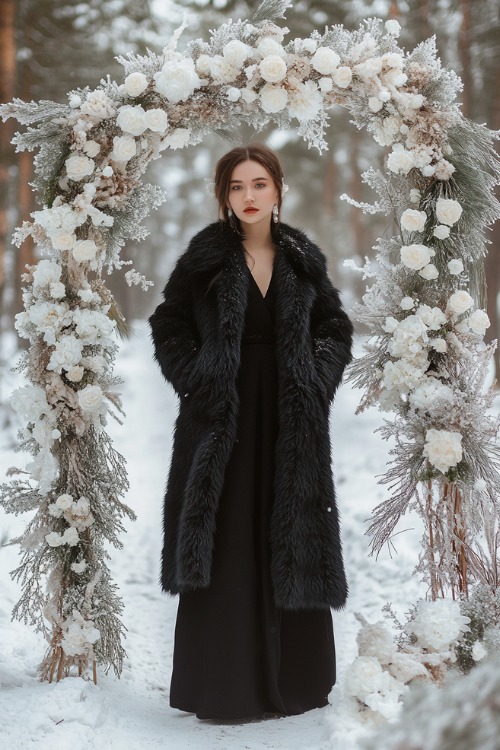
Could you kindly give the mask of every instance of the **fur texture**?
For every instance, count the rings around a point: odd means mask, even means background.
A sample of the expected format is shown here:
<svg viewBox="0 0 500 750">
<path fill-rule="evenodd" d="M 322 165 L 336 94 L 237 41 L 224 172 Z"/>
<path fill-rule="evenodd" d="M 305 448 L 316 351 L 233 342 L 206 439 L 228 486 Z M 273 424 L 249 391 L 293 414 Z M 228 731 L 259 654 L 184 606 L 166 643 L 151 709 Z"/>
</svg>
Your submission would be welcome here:
<svg viewBox="0 0 500 750">
<path fill-rule="evenodd" d="M 217 510 L 227 464 L 236 434 L 239 402 L 236 384 L 249 281 L 240 235 L 224 221 L 217 221 L 198 232 L 178 261 L 163 291 L 164 300 L 150 317 L 154 354 L 166 379 L 173 385 L 180 398 L 164 506 L 164 540 L 161 583 L 164 591 L 175 593 L 209 586 Z M 343 309 L 337 292 L 328 277 L 325 254 L 300 230 L 281 223 L 274 266 L 276 290 L 276 353 L 279 382 L 279 432 L 276 445 L 273 513 L 271 523 L 271 570 L 276 606 L 291 609 L 344 606 L 348 591 L 343 561 L 336 501 L 332 475 L 329 418 L 330 403 L 351 358 L 352 324 Z"/>
</svg>

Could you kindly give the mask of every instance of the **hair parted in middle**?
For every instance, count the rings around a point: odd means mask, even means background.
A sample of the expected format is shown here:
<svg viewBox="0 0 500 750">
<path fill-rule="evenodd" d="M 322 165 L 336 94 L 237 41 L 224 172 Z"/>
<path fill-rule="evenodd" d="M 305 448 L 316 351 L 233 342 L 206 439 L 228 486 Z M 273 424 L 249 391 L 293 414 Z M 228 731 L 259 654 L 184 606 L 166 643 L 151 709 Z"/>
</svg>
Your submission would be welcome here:
<svg viewBox="0 0 500 750">
<path fill-rule="evenodd" d="M 263 166 L 269 173 L 278 192 L 278 218 L 281 210 L 284 178 L 282 166 L 276 153 L 270 148 L 263 144 L 256 143 L 240 147 L 236 147 L 222 156 L 216 164 L 214 180 L 214 193 L 219 205 L 220 212 L 225 220 L 231 224 L 234 228 L 241 232 L 241 225 L 239 220 L 235 215 L 229 216 L 227 203 L 229 197 L 231 176 L 236 166 L 242 162 L 249 160 L 257 162 Z M 271 233 L 276 232 L 279 225 L 279 223 L 271 222 Z"/>
</svg>

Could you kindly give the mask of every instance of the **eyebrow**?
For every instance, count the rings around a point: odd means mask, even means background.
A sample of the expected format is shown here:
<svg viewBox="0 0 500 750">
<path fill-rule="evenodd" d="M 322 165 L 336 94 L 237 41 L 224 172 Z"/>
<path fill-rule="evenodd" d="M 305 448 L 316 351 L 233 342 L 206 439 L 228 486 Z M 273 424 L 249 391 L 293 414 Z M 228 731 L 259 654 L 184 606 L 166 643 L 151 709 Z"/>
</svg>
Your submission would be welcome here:
<svg viewBox="0 0 500 750">
<path fill-rule="evenodd" d="M 259 181 L 268 180 L 268 178 L 264 177 L 257 177 L 259 178 L 255 178 L 251 181 Z M 232 180 L 231 179 L 230 184 L 235 183 L 240 183 L 243 181 L 241 180 Z"/>
</svg>

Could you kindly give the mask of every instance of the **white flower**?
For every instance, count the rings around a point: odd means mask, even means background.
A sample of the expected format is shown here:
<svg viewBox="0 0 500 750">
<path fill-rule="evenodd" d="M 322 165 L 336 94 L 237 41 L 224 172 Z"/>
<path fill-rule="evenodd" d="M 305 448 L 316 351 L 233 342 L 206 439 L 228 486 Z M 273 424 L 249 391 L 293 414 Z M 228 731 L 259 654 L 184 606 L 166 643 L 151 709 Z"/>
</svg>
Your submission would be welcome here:
<svg viewBox="0 0 500 750">
<path fill-rule="evenodd" d="M 78 531 L 83 531 L 94 523 L 94 517 L 90 510 L 90 501 L 85 497 L 81 497 L 77 502 L 73 502 L 69 508 L 64 513 L 64 517 L 67 522 Z"/>
<path fill-rule="evenodd" d="M 347 88 L 350 84 L 352 80 L 352 71 L 350 67 L 346 66 L 342 66 L 337 68 L 333 74 L 332 78 L 336 85 L 340 88 Z"/>
<path fill-rule="evenodd" d="M 87 564 L 85 560 L 80 561 L 80 562 L 71 564 L 70 569 L 74 572 L 78 574 L 82 573 L 86 570 L 87 566 Z"/>
<path fill-rule="evenodd" d="M 121 162 L 127 162 L 136 155 L 137 149 L 137 145 L 135 139 L 128 135 L 123 136 L 113 136 L 113 149 L 109 158 L 114 161 Z"/>
<path fill-rule="evenodd" d="M 388 346 L 389 353 L 394 357 L 403 357 L 409 359 L 415 355 L 423 351 L 428 341 L 427 328 L 421 319 L 414 315 L 409 315 L 399 323 Z"/>
<path fill-rule="evenodd" d="M 373 112 L 378 112 L 383 106 L 383 102 L 377 97 L 371 97 L 368 99 L 368 103 L 369 109 Z"/>
<path fill-rule="evenodd" d="M 410 191 L 409 196 L 410 202 L 415 203 L 419 203 L 419 202 L 421 198 L 421 194 L 420 190 L 413 188 Z"/>
<path fill-rule="evenodd" d="M 78 400 L 81 409 L 86 412 L 96 412 L 100 410 L 103 399 L 103 394 L 101 388 L 97 385 L 88 385 L 78 392 Z"/>
<path fill-rule="evenodd" d="M 380 101 L 385 102 L 389 101 L 390 100 L 392 95 L 391 94 L 387 89 L 381 89 L 378 93 L 377 97 Z M 404 132 L 401 129 L 407 127 L 404 124 L 400 126 L 400 132 Z"/>
<path fill-rule="evenodd" d="M 408 79 L 407 74 L 396 68 L 393 68 L 388 71 L 384 73 L 382 77 L 383 83 L 387 86 L 393 86 L 399 88 L 405 85 Z"/>
<path fill-rule="evenodd" d="M 83 343 L 72 334 L 61 336 L 61 339 L 56 343 L 55 348 L 51 355 L 47 369 L 52 370 L 61 374 L 63 368 L 67 371 L 79 363 L 82 355 Z"/>
<path fill-rule="evenodd" d="M 80 365 L 76 365 L 78 366 L 73 367 L 67 371 L 66 375 L 67 379 L 73 382 L 79 382 L 82 380 L 84 373 L 84 368 Z"/>
<path fill-rule="evenodd" d="M 433 429 L 427 429 L 423 454 L 435 468 L 444 474 L 452 467 L 457 465 L 462 460 L 462 436 L 459 432 Z"/>
<path fill-rule="evenodd" d="M 393 150 L 388 156 L 387 166 L 390 171 L 397 173 L 407 174 L 414 166 L 414 162 L 412 153 L 403 149 L 401 150 Z"/>
<path fill-rule="evenodd" d="M 171 103 L 176 104 L 181 101 L 184 101 L 193 94 L 195 90 L 201 86 L 201 82 L 196 72 L 193 60 L 190 58 L 184 58 L 181 60 L 169 60 L 163 66 L 162 70 L 154 75 L 155 83 L 155 89 Z"/>
<path fill-rule="evenodd" d="M 183 148 L 189 144 L 190 137 L 191 133 L 189 129 L 183 128 L 176 128 L 163 139 L 162 144 L 163 149 L 167 147 L 174 150 L 179 148 Z"/>
<path fill-rule="evenodd" d="M 50 237 L 53 248 L 57 250 L 68 250 L 72 248 L 76 238 L 75 234 L 61 229 L 50 233 Z"/>
<path fill-rule="evenodd" d="M 383 381 L 385 387 L 389 389 L 395 389 L 402 393 L 407 393 L 418 385 L 424 375 L 429 363 L 425 359 L 423 364 L 415 364 L 415 359 L 412 361 L 405 359 L 400 359 L 395 362 L 389 361 L 384 364 Z"/>
<path fill-rule="evenodd" d="M 106 362 L 103 357 L 99 355 L 96 355 L 91 357 L 85 357 L 82 361 L 82 365 L 86 368 L 98 374 L 102 373 L 106 366 Z"/>
<path fill-rule="evenodd" d="M 410 244 L 412 245 L 402 246 L 400 250 L 401 258 L 402 261 L 405 266 L 413 270 L 420 270 L 430 262 L 431 256 L 430 248 L 422 244 Z"/>
<path fill-rule="evenodd" d="M 113 174 L 113 168 L 109 165 L 107 165 L 102 171 L 102 176 L 106 177 L 111 177 Z"/>
<path fill-rule="evenodd" d="M 313 39 L 309 38 L 302 40 L 300 40 L 302 49 L 312 54 L 314 53 L 317 48 L 317 41 Z"/>
<path fill-rule="evenodd" d="M 374 656 L 357 656 L 346 673 L 344 685 L 347 693 L 352 696 L 357 698 L 362 701 L 371 693 L 377 692 L 382 679 L 383 671 L 378 659 Z"/>
<path fill-rule="evenodd" d="M 423 278 L 427 280 L 434 280 L 439 277 L 439 272 L 437 268 L 434 264 L 430 263 L 423 268 L 419 271 L 419 275 Z"/>
<path fill-rule="evenodd" d="M 406 296 L 401 300 L 400 305 L 400 307 L 404 310 L 409 310 L 414 308 L 415 304 L 415 302 L 412 297 Z"/>
<path fill-rule="evenodd" d="M 331 77 L 323 77 L 318 80 L 318 85 L 320 89 L 323 93 L 327 93 L 333 90 L 333 82 Z"/>
<path fill-rule="evenodd" d="M 425 211 L 420 211 L 412 209 L 406 209 L 401 216 L 401 226 L 406 230 L 412 232 L 419 232 L 423 231 L 427 219 L 427 215 Z"/>
<path fill-rule="evenodd" d="M 462 207 L 458 201 L 447 199 L 439 198 L 436 203 L 436 216 L 439 222 L 450 226 L 454 224 L 459 220 L 462 213 Z"/>
<path fill-rule="evenodd" d="M 382 60 L 378 57 L 371 57 L 362 62 L 355 65 L 354 68 L 357 74 L 366 80 L 370 80 L 374 78 L 381 72 L 382 68 Z"/>
<path fill-rule="evenodd" d="M 63 545 L 65 542 L 60 534 L 56 532 L 51 532 L 44 537 L 48 545 L 52 547 L 57 547 Z"/>
<path fill-rule="evenodd" d="M 63 544 L 67 544 L 70 546 L 75 546 L 80 542 L 78 532 L 76 528 L 70 525 L 64 532 L 62 536 Z"/>
<path fill-rule="evenodd" d="M 447 350 L 447 344 L 445 339 L 439 337 L 437 338 L 431 339 L 431 348 L 438 352 L 439 353 L 445 353 Z"/>
<path fill-rule="evenodd" d="M 196 67 L 197 71 L 203 75 L 207 75 L 210 74 L 212 57 L 206 54 L 201 54 L 196 61 Z"/>
<path fill-rule="evenodd" d="M 41 259 L 38 263 L 33 274 L 33 280 L 34 286 L 45 286 L 50 284 L 59 282 L 62 271 L 62 267 L 54 261 L 47 259 Z"/>
<path fill-rule="evenodd" d="M 275 83 L 284 79 L 287 72 L 287 67 L 283 58 L 277 55 L 269 55 L 262 60 L 259 65 L 259 70 L 261 75 L 264 80 L 270 83 Z"/>
<path fill-rule="evenodd" d="M 101 145 L 94 140 L 88 140 L 83 147 L 83 151 L 88 157 L 93 158 L 98 155 L 101 149 Z"/>
<path fill-rule="evenodd" d="M 486 656 L 488 652 L 484 647 L 481 642 L 475 641 L 473 645 L 472 652 L 472 657 L 475 662 L 482 660 Z"/>
<path fill-rule="evenodd" d="M 449 273 L 453 275 L 457 275 L 461 273 L 464 269 L 463 262 L 459 259 L 453 259 L 447 263 Z"/>
<path fill-rule="evenodd" d="M 438 406 L 435 401 L 439 399 L 444 401 L 448 404 L 452 404 L 454 396 L 452 388 L 433 377 L 427 377 L 417 389 L 410 394 L 409 399 L 410 404 L 413 409 L 423 412 L 432 411 L 434 406 Z"/>
<path fill-rule="evenodd" d="M 71 94 L 69 98 L 69 105 L 70 107 L 75 109 L 79 107 L 80 106 L 82 101 L 80 96 L 75 94 Z"/>
<path fill-rule="evenodd" d="M 388 67 L 393 68 L 403 69 L 404 65 L 404 61 L 403 56 L 399 53 L 394 52 L 392 53 L 384 53 L 381 58 L 383 65 Z"/>
<path fill-rule="evenodd" d="M 431 307 L 424 304 L 419 306 L 415 314 L 417 315 L 430 330 L 439 330 L 439 328 L 447 322 L 447 318 L 443 311 L 438 307 Z"/>
<path fill-rule="evenodd" d="M 215 82 L 220 83 L 228 83 L 233 81 L 236 79 L 240 72 L 238 68 L 230 63 L 226 58 L 220 55 L 216 55 L 211 59 L 210 68 L 210 74 Z"/>
<path fill-rule="evenodd" d="M 241 98 L 247 103 L 252 103 L 258 98 L 258 94 L 254 91 L 251 89 L 246 88 L 241 90 Z"/>
<path fill-rule="evenodd" d="M 450 233 L 450 227 L 445 225 L 439 225 L 434 228 L 433 233 L 434 236 L 441 240 L 448 238 Z"/>
<path fill-rule="evenodd" d="M 10 396 L 10 403 L 15 411 L 22 417 L 30 422 L 38 420 L 43 415 L 48 415 L 52 409 L 47 402 L 45 389 L 38 385 L 28 385 L 15 389 Z"/>
<path fill-rule="evenodd" d="M 298 84 L 296 88 L 290 92 L 290 98 L 288 106 L 290 117 L 295 117 L 300 121 L 307 121 L 313 119 L 321 109 L 323 104 L 323 99 L 314 81 L 309 80 L 304 83 Z"/>
<path fill-rule="evenodd" d="M 87 303 L 93 300 L 94 294 L 91 288 L 87 288 L 89 289 L 80 289 L 77 293 L 83 302 Z"/>
<path fill-rule="evenodd" d="M 97 250 L 97 246 L 93 240 L 77 240 L 73 248 L 72 252 L 74 259 L 78 262 L 83 262 L 93 260 L 96 256 Z"/>
<path fill-rule="evenodd" d="M 437 163 L 435 167 L 435 175 L 438 179 L 443 180 L 448 180 L 455 171 L 454 165 L 444 159 L 440 159 Z"/>
<path fill-rule="evenodd" d="M 238 101 L 241 97 L 241 90 L 235 87 L 229 87 L 226 92 L 226 96 L 229 101 L 234 102 Z"/>
<path fill-rule="evenodd" d="M 257 51 L 261 56 L 263 58 L 270 56 L 275 56 L 286 57 L 286 52 L 282 46 L 276 40 L 271 37 L 263 37 L 259 42 L 257 46 Z"/>
<path fill-rule="evenodd" d="M 399 321 L 393 317 L 391 316 L 387 316 L 385 322 L 383 329 L 385 332 L 392 333 L 396 330 L 399 325 Z"/>
<path fill-rule="evenodd" d="M 95 165 L 94 161 L 90 158 L 83 155 L 75 154 L 66 159 L 65 163 L 67 175 L 69 179 L 76 181 L 82 180 L 85 177 L 93 173 Z"/>
<path fill-rule="evenodd" d="M 447 308 L 455 314 L 460 315 L 473 306 L 474 301 L 470 294 L 464 290 L 458 290 L 450 296 L 448 301 Z"/>
<path fill-rule="evenodd" d="M 467 624 L 471 618 L 461 615 L 460 607 L 458 602 L 448 598 L 439 598 L 433 601 L 420 600 L 417 605 L 417 613 L 415 618 L 409 622 L 406 629 L 416 635 L 419 645 L 427 650 L 438 652 L 446 650 L 465 632 L 469 631 Z"/>
<path fill-rule="evenodd" d="M 480 335 L 485 336 L 486 330 L 490 325 L 490 320 L 487 314 L 484 310 L 477 309 L 470 315 L 467 321 L 470 329 L 471 330 Z"/>
<path fill-rule="evenodd" d="M 387 33 L 397 37 L 400 35 L 401 27 L 398 21 L 394 19 L 390 19 L 385 22 L 385 26 Z"/>
<path fill-rule="evenodd" d="M 146 130 L 147 126 L 145 115 L 146 114 L 142 106 L 138 105 L 134 106 L 130 105 L 125 105 L 120 107 L 116 121 L 117 125 L 126 133 L 136 136 L 141 135 Z"/>
<path fill-rule="evenodd" d="M 249 56 L 250 52 L 248 46 L 239 40 L 234 39 L 225 44 L 223 51 L 223 55 L 231 65 L 240 68 Z"/>
<path fill-rule="evenodd" d="M 30 320 L 36 327 L 38 331 L 44 333 L 44 340 L 50 345 L 55 344 L 55 336 L 61 329 L 65 325 L 69 324 L 69 306 L 65 303 L 59 303 L 40 301 L 35 304 L 30 306 L 27 312 Z"/>
<path fill-rule="evenodd" d="M 326 75 L 333 73 L 340 63 L 340 58 L 338 54 L 328 47 L 319 47 L 316 51 L 311 59 L 311 64 L 313 68 L 321 74 Z"/>
<path fill-rule="evenodd" d="M 264 111 L 268 113 L 272 113 L 280 111 L 284 109 L 288 100 L 288 94 L 285 89 L 274 85 L 267 84 L 261 89 L 260 94 L 261 106 Z"/>
<path fill-rule="evenodd" d="M 65 493 L 60 495 L 55 502 L 55 506 L 62 511 L 65 511 L 72 507 L 73 501 L 73 497 L 69 494 Z"/>
<path fill-rule="evenodd" d="M 148 81 L 145 75 L 138 71 L 130 74 L 125 78 L 124 83 L 125 89 L 127 93 L 130 97 L 136 97 L 143 93 L 146 89 L 148 85 Z"/>
<path fill-rule="evenodd" d="M 81 106 L 81 112 L 99 120 L 113 116 L 115 111 L 115 108 L 110 98 L 101 90 L 96 90 L 87 94 L 85 102 Z"/>
<path fill-rule="evenodd" d="M 429 164 L 428 164 L 420 168 L 420 170 L 422 175 L 428 177 L 432 176 L 433 175 L 435 171 L 435 167 Z"/>
<path fill-rule="evenodd" d="M 86 620 L 75 608 L 71 617 L 67 618 L 64 624 L 63 630 L 64 636 L 60 644 L 68 656 L 88 655 L 93 654 L 92 646 L 100 637 L 100 631 L 94 627 L 94 620 Z"/>
<path fill-rule="evenodd" d="M 164 110 L 157 108 L 153 108 L 146 111 L 144 117 L 147 128 L 155 132 L 164 133 L 168 126 L 168 118 L 167 114 Z"/>
</svg>

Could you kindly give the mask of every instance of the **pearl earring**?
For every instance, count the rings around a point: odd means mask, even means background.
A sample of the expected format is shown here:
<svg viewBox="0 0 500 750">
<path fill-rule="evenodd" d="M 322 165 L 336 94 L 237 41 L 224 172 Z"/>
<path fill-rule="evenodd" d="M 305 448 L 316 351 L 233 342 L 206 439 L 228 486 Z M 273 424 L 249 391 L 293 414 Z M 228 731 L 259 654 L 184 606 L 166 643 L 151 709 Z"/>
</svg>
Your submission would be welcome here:
<svg viewBox="0 0 500 750">
<path fill-rule="evenodd" d="M 231 208 L 229 207 L 227 210 L 227 214 L 229 219 L 233 216 L 233 212 Z"/>
<path fill-rule="evenodd" d="M 278 208 L 277 204 L 274 204 L 272 209 L 273 219 L 274 223 L 278 223 Z"/>
</svg>

